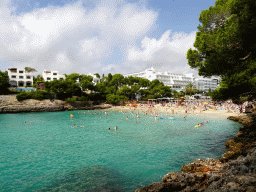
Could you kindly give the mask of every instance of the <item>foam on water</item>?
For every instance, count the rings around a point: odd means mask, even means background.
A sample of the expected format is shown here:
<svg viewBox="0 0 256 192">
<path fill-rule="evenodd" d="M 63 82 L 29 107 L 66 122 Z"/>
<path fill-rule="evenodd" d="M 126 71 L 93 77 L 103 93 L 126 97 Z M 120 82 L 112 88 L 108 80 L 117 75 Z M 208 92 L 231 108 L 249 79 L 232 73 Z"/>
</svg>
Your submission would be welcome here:
<svg viewBox="0 0 256 192">
<path fill-rule="evenodd" d="M 224 142 L 236 135 L 240 124 L 224 119 L 206 119 L 202 117 L 187 116 L 186 120 L 176 115 L 175 120 L 171 120 L 166 117 L 157 120 L 152 116 L 141 115 L 139 119 L 132 113 L 109 112 L 109 115 L 92 111 L 72 111 L 66 112 L 11 114 L 0 114 L 0 170 L 0 188 L 4 191 L 81 191 L 131 191 L 154 182 L 160 181 L 164 174 L 173 171 L 180 171 L 180 167 L 199 158 L 219 158 L 225 149 Z M 208 120 L 210 122 L 198 128 L 193 127 L 204 120 Z M 71 128 L 72 124 L 84 126 Z M 75 114 L 71 122 L 70 114 Z M 117 124 L 118 130 L 113 129 Z M 128 115 L 129 120 L 125 120 Z M 109 126 L 113 130 L 108 130 Z"/>
</svg>

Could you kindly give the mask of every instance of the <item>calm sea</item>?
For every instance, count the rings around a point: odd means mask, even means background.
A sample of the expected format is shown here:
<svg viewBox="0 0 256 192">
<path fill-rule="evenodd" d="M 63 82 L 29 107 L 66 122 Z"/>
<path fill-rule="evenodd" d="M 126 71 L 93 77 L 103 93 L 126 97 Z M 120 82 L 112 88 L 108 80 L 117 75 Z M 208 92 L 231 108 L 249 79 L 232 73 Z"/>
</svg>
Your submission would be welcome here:
<svg viewBox="0 0 256 192">
<path fill-rule="evenodd" d="M 188 116 L 185 120 L 177 115 L 174 120 L 164 117 L 155 121 L 153 116 L 142 115 L 139 119 L 132 113 L 121 113 L 109 111 L 109 115 L 98 111 L 68 111 L 64 112 L 23 113 L 17 114 L 0 114 L 0 189 L 5 192 L 32 191 L 67 191 L 106 192 L 110 191 L 129 192 L 153 182 L 159 182 L 166 173 L 173 171 L 180 172 L 182 166 L 197 159 L 216 158 L 221 157 L 225 148 L 224 143 L 230 138 L 235 136 L 241 125 L 223 118 L 204 119 L 205 117 Z M 204 120 L 210 121 L 199 128 L 193 127 Z M 85 127 L 72 127 L 73 124 Z M 70 114 L 75 114 L 71 121 Z M 118 130 L 113 129 L 117 124 Z M 128 115 L 129 120 L 125 120 Z M 113 130 L 108 130 L 109 126 Z"/>
</svg>

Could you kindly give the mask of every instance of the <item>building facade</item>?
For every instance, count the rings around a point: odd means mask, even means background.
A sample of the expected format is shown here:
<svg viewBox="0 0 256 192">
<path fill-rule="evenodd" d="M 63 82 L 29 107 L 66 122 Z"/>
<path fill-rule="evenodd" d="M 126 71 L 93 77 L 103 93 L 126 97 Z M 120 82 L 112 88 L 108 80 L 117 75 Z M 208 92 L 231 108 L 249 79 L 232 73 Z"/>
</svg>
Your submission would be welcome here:
<svg viewBox="0 0 256 192">
<path fill-rule="evenodd" d="M 10 84 L 11 86 L 20 87 L 24 87 L 29 86 L 29 87 L 33 85 L 33 77 L 32 72 L 28 72 L 24 69 L 14 68 L 8 68 L 8 75 L 10 80 Z"/>
<path fill-rule="evenodd" d="M 193 73 L 185 74 L 180 74 L 168 72 L 167 71 L 163 72 L 159 72 L 154 69 L 156 68 L 150 67 L 152 68 L 146 70 L 143 72 L 135 73 L 124 75 L 124 77 L 128 77 L 128 76 L 145 78 L 151 81 L 157 79 L 162 82 L 165 84 L 163 85 L 169 86 L 172 90 L 181 91 L 185 91 L 186 85 L 190 83 L 194 84 L 198 90 L 203 91 L 208 91 L 210 87 L 212 91 L 213 90 L 216 89 L 217 85 L 217 81 L 207 78 L 195 78 Z"/>
<path fill-rule="evenodd" d="M 51 81 L 57 79 L 55 80 L 65 79 L 65 75 L 60 75 L 58 71 L 54 70 L 52 71 L 48 71 L 44 70 L 42 73 L 42 78 L 43 76 L 44 81 Z"/>
</svg>

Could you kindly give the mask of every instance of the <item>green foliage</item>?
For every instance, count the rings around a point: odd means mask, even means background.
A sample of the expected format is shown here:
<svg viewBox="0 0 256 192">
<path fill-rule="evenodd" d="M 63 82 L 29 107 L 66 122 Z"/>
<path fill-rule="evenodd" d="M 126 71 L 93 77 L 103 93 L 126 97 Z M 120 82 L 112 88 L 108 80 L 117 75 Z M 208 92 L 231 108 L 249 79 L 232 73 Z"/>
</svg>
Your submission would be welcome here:
<svg viewBox="0 0 256 192">
<path fill-rule="evenodd" d="M 199 75 L 207 76 L 218 75 L 222 77 L 222 81 L 224 81 L 225 87 L 221 86 L 223 89 L 216 90 L 213 94 L 213 98 L 221 98 L 215 94 L 219 93 L 224 98 L 235 98 L 244 93 L 256 90 L 256 38 L 254 38 L 256 31 L 256 7 L 255 0 L 217 0 L 215 6 L 201 12 L 199 20 L 202 24 L 198 26 L 198 31 L 196 35 L 196 40 L 194 44 L 195 50 L 189 49 L 187 53 L 188 64 L 193 68 L 198 68 L 199 72 Z"/>
<path fill-rule="evenodd" d="M 3 72 L 0 70 L 0 95 L 3 94 L 8 94 L 9 92 L 8 87 L 10 87 L 9 80 L 8 72 L 7 71 Z"/>
<path fill-rule="evenodd" d="M 84 96 L 81 96 L 79 99 L 79 101 L 87 103 L 90 102 L 89 98 Z"/>
<path fill-rule="evenodd" d="M 149 100 L 147 99 L 153 99 L 157 98 L 153 95 L 149 95 L 146 97 L 142 97 L 142 100 L 147 101 Z"/>
<path fill-rule="evenodd" d="M 100 79 L 100 77 L 99 73 L 95 73 L 94 75 L 98 78 Z"/>
<path fill-rule="evenodd" d="M 38 90 L 38 91 L 27 92 L 23 91 L 17 94 L 16 97 L 18 101 L 20 101 L 28 99 L 33 99 L 38 100 L 49 99 L 54 98 L 53 94 L 45 91 Z"/>
<path fill-rule="evenodd" d="M 25 71 L 28 72 L 36 72 L 38 71 L 33 68 L 29 67 L 25 67 Z"/>
<path fill-rule="evenodd" d="M 77 98 L 73 97 L 71 98 L 67 98 L 66 101 L 68 103 L 75 103 L 76 99 Z"/>
<path fill-rule="evenodd" d="M 81 76 L 77 73 L 73 73 L 69 75 L 67 75 L 65 80 L 72 80 L 73 82 L 74 84 L 78 78 L 79 80 L 79 76 Z"/>
<path fill-rule="evenodd" d="M 185 88 L 185 92 L 191 96 L 193 94 L 197 91 L 196 88 L 196 86 L 192 83 L 188 83 L 190 84 L 187 84 Z"/>
<path fill-rule="evenodd" d="M 21 93 L 20 91 L 20 93 L 16 95 L 16 99 L 19 101 L 22 101 L 27 99 L 31 99 L 31 94 L 30 96 L 29 92 L 22 91 Z"/>
<path fill-rule="evenodd" d="M 106 99 L 107 101 L 113 103 L 111 104 L 115 104 L 120 103 L 121 99 L 120 96 L 111 94 L 108 94 L 106 97 Z"/>
</svg>

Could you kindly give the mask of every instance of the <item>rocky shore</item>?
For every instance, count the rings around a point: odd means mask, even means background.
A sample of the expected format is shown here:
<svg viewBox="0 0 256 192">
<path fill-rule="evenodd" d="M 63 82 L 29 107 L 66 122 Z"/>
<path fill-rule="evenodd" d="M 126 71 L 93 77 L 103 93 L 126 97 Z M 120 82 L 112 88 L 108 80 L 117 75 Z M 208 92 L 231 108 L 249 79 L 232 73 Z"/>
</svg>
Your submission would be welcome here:
<svg viewBox="0 0 256 192">
<path fill-rule="evenodd" d="M 181 170 L 182 173 L 174 172 L 169 173 L 162 178 L 162 182 L 157 182 L 153 183 L 148 186 L 137 189 L 136 192 L 153 192 L 176 191 L 192 192 L 193 191 L 221 192 L 234 191 L 247 191 L 249 192 L 256 191 L 256 113 L 254 112 L 245 116 L 235 117 L 229 117 L 228 119 L 240 122 L 244 125 L 235 137 L 226 142 L 227 149 L 224 154 L 220 159 L 209 159 L 203 160 L 199 159 L 182 167 Z"/>
<path fill-rule="evenodd" d="M 107 104 L 95 105 L 91 104 L 87 104 L 78 101 L 74 103 L 68 103 L 64 101 L 58 100 L 56 100 L 52 102 L 49 100 L 44 100 L 40 101 L 32 99 L 25 100 L 21 102 L 17 101 L 16 96 L 14 95 L 8 95 L 6 96 L 0 96 L 0 114 L 7 113 L 16 113 L 37 112 L 50 112 L 63 111 L 82 110 L 86 110 L 103 109 L 110 108 L 113 106 Z"/>
</svg>

